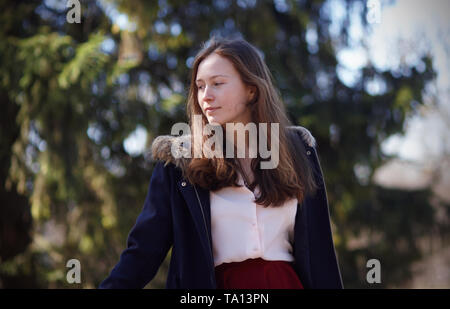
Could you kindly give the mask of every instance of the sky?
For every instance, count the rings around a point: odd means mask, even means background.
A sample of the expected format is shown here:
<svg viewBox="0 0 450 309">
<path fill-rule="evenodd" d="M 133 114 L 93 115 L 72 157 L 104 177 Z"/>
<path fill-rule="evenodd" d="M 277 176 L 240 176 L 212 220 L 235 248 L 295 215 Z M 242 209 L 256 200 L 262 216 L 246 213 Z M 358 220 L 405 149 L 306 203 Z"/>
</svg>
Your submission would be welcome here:
<svg viewBox="0 0 450 309">
<path fill-rule="evenodd" d="M 434 68 L 437 72 L 437 80 L 433 90 L 438 93 L 440 111 L 431 110 L 422 115 L 411 117 L 406 123 L 407 133 L 405 137 L 395 136 L 386 141 L 383 149 L 388 153 L 397 153 L 401 158 L 416 161 L 424 161 L 431 156 L 438 156 L 443 150 L 443 142 L 450 144 L 448 129 L 444 124 L 441 117 L 443 111 L 447 111 L 447 117 L 450 116 L 450 85 L 449 81 L 450 67 L 450 24 L 448 16 L 450 9 L 450 0 L 432 0 L 427 2 L 416 0 L 399 0 L 395 5 L 387 7 L 382 10 L 382 22 L 375 30 L 371 39 L 372 59 L 381 66 L 398 65 L 399 57 L 393 57 L 389 55 L 389 51 L 386 47 L 402 38 L 401 45 L 415 49 L 417 53 L 410 53 L 405 56 L 405 61 L 413 63 L 417 60 L 417 56 L 428 51 L 432 57 Z M 426 98 L 425 104 L 429 103 Z"/>
<path fill-rule="evenodd" d="M 447 115 L 447 121 L 450 121 L 450 24 L 449 20 L 450 0 L 431 0 L 426 2 L 419 0 L 369 0 L 354 3 L 350 10 L 351 22 L 348 30 L 350 38 L 348 47 L 337 48 L 337 57 L 338 61 L 337 72 L 338 76 L 344 84 L 351 87 L 359 78 L 362 68 L 371 63 L 381 71 L 396 70 L 403 64 L 416 67 L 420 72 L 426 68 L 420 58 L 427 53 L 432 57 L 434 69 L 437 73 L 437 79 L 434 84 L 428 86 L 424 101 L 426 107 L 421 110 L 418 115 L 411 115 L 405 122 L 405 136 L 395 135 L 387 139 L 382 145 L 383 152 L 390 155 L 398 155 L 400 159 L 411 161 L 419 163 L 426 161 L 431 157 L 438 158 L 446 145 L 450 145 L 450 128 L 444 124 L 442 115 Z M 337 35 L 346 12 L 345 2 L 341 0 L 329 0 L 325 5 L 325 9 L 331 12 L 331 19 L 330 32 Z M 375 95 L 383 92 L 384 84 L 376 80 L 368 85 L 367 91 Z M 438 97 L 439 110 L 431 109 L 432 93 Z M 360 12 L 365 4 L 371 11 L 371 15 L 361 16 Z M 368 18 L 370 27 L 364 31 L 361 18 Z"/>
<path fill-rule="evenodd" d="M 397 154 L 401 159 L 420 162 L 431 156 L 437 156 L 442 152 L 443 142 L 446 138 L 450 145 L 449 128 L 446 128 L 441 120 L 442 110 L 447 110 L 450 118 L 450 85 L 449 81 L 450 67 L 450 23 L 448 17 L 450 10 L 450 0 L 431 0 L 427 2 L 419 0 L 366 0 L 356 4 L 351 9 L 350 46 L 337 50 L 337 57 L 339 64 L 337 68 L 338 77 L 349 86 L 356 80 L 362 68 L 370 62 L 381 70 L 395 70 L 402 62 L 415 67 L 420 71 L 425 65 L 419 60 L 423 54 L 429 53 L 433 59 L 434 67 L 438 75 L 436 84 L 429 87 L 430 91 L 438 94 L 440 111 L 434 111 L 428 107 L 422 110 L 419 115 L 409 117 L 405 123 L 405 136 L 395 135 L 386 140 L 382 145 L 383 151 L 387 154 Z M 146 130 L 139 126 L 124 143 L 125 148 L 131 155 L 138 155 L 145 150 Z M 329 31 L 337 33 L 346 9 L 342 0 L 328 0 L 325 8 L 332 12 L 332 21 Z M 112 8 L 108 8 L 109 15 L 123 28 L 132 28 L 125 15 L 119 13 Z M 363 30 L 360 12 L 364 4 L 371 9 L 371 16 L 364 16 L 371 21 L 368 31 Z M 369 93 L 377 94 L 383 91 L 383 84 L 375 80 L 368 88 Z M 426 106 L 430 106 L 431 96 L 427 96 L 424 101 Z M 314 41 L 314 33 L 307 34 L 307 40 Z"/>
<path fill-rule="evenodd" d="M 448 134 L 449 128 L 444 125 L 441 117 L 443 109 L 447 111 L 450 117 L 450 85 L 449 81 L 450 67 L 450 23 L 448 17 L 450 10 L 450 0 L 433 0 L 426 2 L 418 0 L 399 0 L 395 1 L 371 1 L 380 3 L 380 13 L 377 22 L 371 23 L 370 31 L 366 34 L 362 29 L 361 24 L 356 17 L 352 24 L 350 32 L 356 42 L 361 42 L 369 48 L 364 49 L 362 45 L 357 43 L 339 52 L 337 56 L 340 64 L 346 68 L 346 74 L 340 76 L 351 84 L 352 77 L 357 75 L 360 69 L 366 65 L 369 61 L 382 70 L 397 69 L 402 61 L 410 66 L 415 66 L 419 71 L 425 67 L 420 60 L 421 56 L 427 53 L 432 57 L 437 76 L 436 84 L 429 87 L 430 91 L 435 91 L 438 95 L 440 112 L 425 108 L 420 114 L 408 118 L 405 124 L 405 136 L 395 135 L 386 140 L 382 147 L 383 151 L 388 154 L 397 154 L 401 159 L 421 162 L 432 156 L 438 156 L 443 150 L 442 140 L 446 140 L 450 143 Z M 375 93 L 384 87 L 375 84 L 370 90 Z M 431 97 L 426 95 L 424 102 L 429 107 Z M 330 1 L 339 6 L 340 1 Z"/>
</svg>

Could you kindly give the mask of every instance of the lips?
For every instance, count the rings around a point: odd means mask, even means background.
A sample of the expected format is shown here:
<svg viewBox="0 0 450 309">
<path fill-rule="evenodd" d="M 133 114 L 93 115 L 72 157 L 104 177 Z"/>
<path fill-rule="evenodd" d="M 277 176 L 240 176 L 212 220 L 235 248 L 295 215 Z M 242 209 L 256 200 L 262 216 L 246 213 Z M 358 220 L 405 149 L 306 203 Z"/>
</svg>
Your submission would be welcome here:
<svg viewBox="0 0 450 309">
<path fill-rule="evenodd" d="M 205 109 L 205 112 L 211 112 L 220 108 L 221 107 L 214 107 L 216 108 L 210 107 L 209 107 Z"/>
</svg>

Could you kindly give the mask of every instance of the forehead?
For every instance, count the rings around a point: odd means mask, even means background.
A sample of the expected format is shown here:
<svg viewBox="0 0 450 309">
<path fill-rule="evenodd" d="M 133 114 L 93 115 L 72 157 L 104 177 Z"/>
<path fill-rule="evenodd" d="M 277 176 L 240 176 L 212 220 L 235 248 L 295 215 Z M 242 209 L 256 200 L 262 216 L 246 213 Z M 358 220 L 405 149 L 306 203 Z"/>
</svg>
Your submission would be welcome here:
<svg viewBox="0 0 450 309">
<path fill-rule="evenodd" d="M 230 77 L 237 76 L 238 74 L 233 65 L 228 59 L 217 54 L 213 53 L 204 59 L 200 64 L 197 71 L 197 75 L 196 79 L 197 81 L 210 79 L 216 76 L 222 76 L 222 75 Z"/>
</svg>

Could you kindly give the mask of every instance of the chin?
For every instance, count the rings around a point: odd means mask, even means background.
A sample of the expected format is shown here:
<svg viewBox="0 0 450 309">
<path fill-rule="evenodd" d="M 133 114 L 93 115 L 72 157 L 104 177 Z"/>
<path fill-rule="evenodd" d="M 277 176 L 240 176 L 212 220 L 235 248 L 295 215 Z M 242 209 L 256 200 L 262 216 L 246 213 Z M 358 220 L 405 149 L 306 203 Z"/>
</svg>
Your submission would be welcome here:
<svg viewBox="0 0 450 309">
<path fill-rule="evenodd" d="M 223 124 L 222 121 L 219 120 L 215 118 L 208 118 L 208 123 L 212 125 L 221 125 Z"/>
</svg>

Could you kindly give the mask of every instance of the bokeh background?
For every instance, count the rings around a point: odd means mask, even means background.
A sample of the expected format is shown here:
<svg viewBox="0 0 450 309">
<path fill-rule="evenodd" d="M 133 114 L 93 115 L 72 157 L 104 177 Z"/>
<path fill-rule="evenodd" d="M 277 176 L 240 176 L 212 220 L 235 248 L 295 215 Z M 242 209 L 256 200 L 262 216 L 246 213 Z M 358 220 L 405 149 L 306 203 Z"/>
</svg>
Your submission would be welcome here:
<svg viewBox="0 0 450 309">
<path fill-rule="evenodd" d="M 0 288 L 95 288 L 108 274 L 126 246 L 126 238 L 142 208 L 154 165 L 147 154 L 155 136 L 170 133 L 171 124 L 186 121 L 185 106 L 192 62 L 202 43 L 213 35 L 244 38 L 259 48 L 272 72 L 292 122 L 307 127 L 317 140 L 319 156 L 325 176 L 336 248 L 345 288 L 450 288 L 450 245 L 449 241 L 450 195 L 450 25 L 448 17 L 450 2 L 443 0 L 400 0 L 396 1 L 374 0 L 275 0 L 271 1 L 239 0 L 188 1 L 174 0 L 80 0 L 80 23 L 68 23 L 67 15 L 74 6 L 65 0 L 23 1 L 0 1 Z M 381 284 L 368 284 L 366 261 L 374 258 L 381 262 Z M 81 283 L 69 284 L 66 279 L 69 259 L 78 259 L 81 264 Z M 164 288 L 170 252 L 157 275 L 146 288 Z"/>
</svg>

